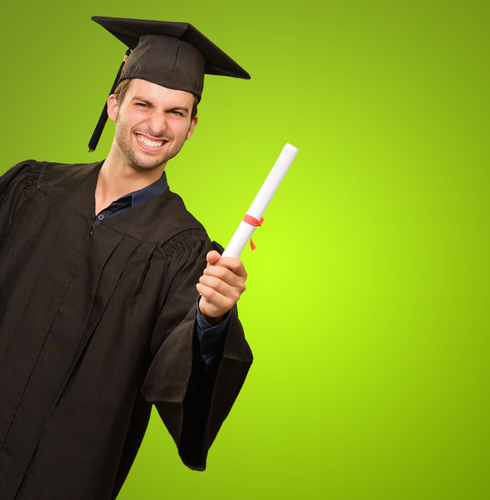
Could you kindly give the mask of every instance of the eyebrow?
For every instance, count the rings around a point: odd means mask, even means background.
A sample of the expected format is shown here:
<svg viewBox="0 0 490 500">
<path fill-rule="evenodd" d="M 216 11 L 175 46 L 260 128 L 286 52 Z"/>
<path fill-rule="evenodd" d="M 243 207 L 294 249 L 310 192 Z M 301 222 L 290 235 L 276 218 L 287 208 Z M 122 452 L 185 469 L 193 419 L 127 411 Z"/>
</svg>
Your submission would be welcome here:
<svg viewBox="0 0 490 500">
<path fill-rule="evenodd" d="M 176 106 L 169 109 L 167 110 L 170 111 L 182 111 L 186 113 L 190 112 L 189 111 L 188 107 L 184 106 Z"/>
<path fill-rule="evenodd" d="M 137 96 L 133 96 L 132 101 L 140 101 L 146 103 L 144 104 L 152 105 L 153 107 L 153 103 L 147 99 L 142 97 Z"/>
<path fill-rule="evenodd" d="M 167 111 L 182 111 L 186 113 L 189 113 L 189 108 L 186 106 L 180 106 L 178 105 L 171 108 L 167 109 Z M 151 106 L 154 106 L 154 104 L 146 98 L 138 96 L 133 96 L 132 101 L 138 101 L 142 102 Z"/>
</svg>

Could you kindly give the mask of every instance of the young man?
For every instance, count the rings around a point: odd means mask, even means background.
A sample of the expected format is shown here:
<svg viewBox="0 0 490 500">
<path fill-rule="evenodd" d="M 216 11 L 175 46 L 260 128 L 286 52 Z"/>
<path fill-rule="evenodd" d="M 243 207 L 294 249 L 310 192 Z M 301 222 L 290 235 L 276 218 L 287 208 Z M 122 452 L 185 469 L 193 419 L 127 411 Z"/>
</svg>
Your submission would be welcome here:
<svg viewBox="0 0 490 500">
<path fill-rule="evenodd" d="M 210 241 L 203 227 L 187 212 L 181 199 L 168 189 L 164 168 L 192 135 L 198 120 L 192 111 L 201 96 L 204 72 L 247 78 L 248 74 L 188 24 L 105 18 L 93 18 L 134 49 L 119 78 L 119 87 L 107 102 L 107 115 L 117 123 L 114 141 L 106 160 L 88 165 L 63 165 L 30 160 L 17 165 L 0 178 L 0 496 L 1 500 L 115 499 L 131 466 L 144 433 L 154 403 L 176 443 L 183 462 L 193 469 L 204 470 L 208 450 L 237 395 L 253 360 L 234 307 L 245 287 L 246 273 L 239 259 L 219 257 L 219 247 Z"/>
</svg>

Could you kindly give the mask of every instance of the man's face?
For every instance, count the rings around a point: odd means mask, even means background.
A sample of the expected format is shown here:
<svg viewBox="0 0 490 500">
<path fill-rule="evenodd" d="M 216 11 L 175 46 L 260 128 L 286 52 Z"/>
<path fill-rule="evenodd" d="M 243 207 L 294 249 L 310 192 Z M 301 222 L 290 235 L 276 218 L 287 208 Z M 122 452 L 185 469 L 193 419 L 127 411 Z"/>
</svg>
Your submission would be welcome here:
<svg viewBox="0 0 490 500">
<path fill-rule="evenodd" d="M 153 170 L 164 165 L 181 150 L 185 141 L 190 138 L 197 123 L 197 116 L 191 122 L 191 114 L 194 101 L 194 96 L 190 93 L 184 91 L 169 89 L 149 82 L 145 80 L 133 79 L 130 83 L 122 103 L 118 103 L 114 95 L 108 99 L 108 116 L 116 122 L 116 131 L 113 145 L 121 162 L 135 170 L 142 171 Z"/>
</svg>

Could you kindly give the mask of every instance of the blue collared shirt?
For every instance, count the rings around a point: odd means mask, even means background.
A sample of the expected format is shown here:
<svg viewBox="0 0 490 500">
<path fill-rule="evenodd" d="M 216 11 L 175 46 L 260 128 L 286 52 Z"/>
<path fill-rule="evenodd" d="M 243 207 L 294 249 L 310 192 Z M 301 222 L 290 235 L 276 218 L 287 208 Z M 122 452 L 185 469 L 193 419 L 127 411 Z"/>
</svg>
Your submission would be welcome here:
<svg viewBox="0 0 490 500">
<path fill-rule="evenodd" d="M 150 200 L 168 190 L 168 186 L 165 171 L 161 178 L 154 183 L 142 189 L 127 194 L 112 202 L 110 206 L 101 211 L 95 218 L 92 230 L 94 230 L 106 220 L 123 213 L 130 209 Z M 218 341 L 224 332 L 228 324 L 231 314 L 231 310 L 218 325 L 212 326 L 203 319 L 199 307 L 199 303 L 200 295 L 197 299 L 196 328 L 196 333 L 200 346 L 201 356 L 208 366 L 217 356 L 217 351 Z"/>
<path fill-rule="evenodd" d="M 100 225 L 103 221 L 115 216 L 123 213 L 130 209 L 150 200 L 155 197 L 164 192 L 168 189 L 168 186 L 165 171 L 162 176 L 158 181 L 142 189 L 135 191 L 123 196 L 117 200 L 113 202 L 96 216 L 93 227 L 94 229 Z"/>
</svg>

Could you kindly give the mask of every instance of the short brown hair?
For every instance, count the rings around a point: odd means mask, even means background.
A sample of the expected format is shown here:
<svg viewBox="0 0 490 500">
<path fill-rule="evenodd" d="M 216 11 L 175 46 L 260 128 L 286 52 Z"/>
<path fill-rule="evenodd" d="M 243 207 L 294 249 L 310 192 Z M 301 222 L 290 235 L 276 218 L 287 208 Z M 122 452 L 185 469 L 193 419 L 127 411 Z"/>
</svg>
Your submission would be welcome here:
<svg viewBox="0 0 490 500">
<path fill-rule="evenodd" d="M 116 90 L 115 88 L 114 94 L 118 103 L 118 104 L 122 104 L 127 90 L 132 79 L 125 79 L 117 85 Z M 197 106 L 199 101 L 198 97 L 194 94 L 194 101 L 193 108 L 191 114 L 191 122 L 197 114 Z"/>
<path fill-rule="evenodd" d="M 126 79 L 121 82 L 119 82 L 114 92 L 114 94 L 118 103 L 118 104 L 122 104 L 123 101 L 127 90 L 131 81 L 130 79 Z"/>
</svg>

